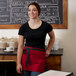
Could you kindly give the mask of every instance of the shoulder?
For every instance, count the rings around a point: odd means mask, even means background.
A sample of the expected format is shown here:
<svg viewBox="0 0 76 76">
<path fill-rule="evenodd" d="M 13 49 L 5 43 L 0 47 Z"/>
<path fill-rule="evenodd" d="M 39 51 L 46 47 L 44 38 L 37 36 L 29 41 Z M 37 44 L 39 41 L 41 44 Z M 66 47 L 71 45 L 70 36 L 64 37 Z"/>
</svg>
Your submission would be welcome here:
<svg viewBox="0 0 76 76">
<path fill-rule="evenodd" d="M 19 29 L 19 31 L 25 31 L 27 28 L 27 22 L 23 24 L 22 24 Z"/>
<path fill-rule="evenodd" d="M 52 25 L 51 24 L 46 22 L 47 21 L 42 21 L 44 26 L 47 27 L 52 27 Z"/>
<path fill-rule="evenodd" d="M 52 31 L 53 27 L 50 25 L 52 24 L 50 24 L 45 21 L 43 21 L 43 26 L 46 30 L 47 33 Z"/>
<path fill-rule="evenodd" d="M 21 28 L 19 29 L 27 27 L 27 22 L 23 24 L 19 27 Z"/>
<path fill-rule="evenodd" d="M 18 34 L 24 36 L 24 32 L 25 32 L 27 26 L 27 22 L 23 24 L 22 24 L 20 28 L 19 27 L 19 31 Z"/>
</svg>

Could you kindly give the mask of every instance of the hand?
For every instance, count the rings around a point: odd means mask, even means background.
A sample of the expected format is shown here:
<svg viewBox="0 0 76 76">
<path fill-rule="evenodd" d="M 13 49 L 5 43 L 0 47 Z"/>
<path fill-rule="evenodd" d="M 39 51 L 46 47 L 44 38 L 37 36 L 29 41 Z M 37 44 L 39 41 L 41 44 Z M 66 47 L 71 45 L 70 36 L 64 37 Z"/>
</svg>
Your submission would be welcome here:
<svg viewBox="0 0 76 76">
<path fill-rule="evenodd" d="M 47 51 L 46 49 L 46 56 L 47 58 L 50 54 L 50 51 Z"/>
<path fill-rule="evenodd" d="M 22 72 L 22 65 L 21 64 L 17 64 L 17 72 L 20 73 Z"/>
</svg>

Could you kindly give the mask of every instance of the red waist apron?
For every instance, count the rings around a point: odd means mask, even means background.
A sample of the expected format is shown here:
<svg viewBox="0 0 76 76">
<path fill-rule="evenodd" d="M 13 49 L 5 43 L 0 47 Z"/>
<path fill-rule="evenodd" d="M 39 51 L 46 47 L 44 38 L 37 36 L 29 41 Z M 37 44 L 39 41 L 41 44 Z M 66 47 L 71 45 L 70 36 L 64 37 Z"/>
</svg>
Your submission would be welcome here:
<svg viewBox="0 0 76 76">
<path fill-rule="evenodd" d="M 23 70 L 31 71 L 40 72 L 44 72 L 45 64 L 45 49 L 36 48 L 32 47 L 25 46 L 23 50 L 22 59 L 22 66 Z"/>
</svg>

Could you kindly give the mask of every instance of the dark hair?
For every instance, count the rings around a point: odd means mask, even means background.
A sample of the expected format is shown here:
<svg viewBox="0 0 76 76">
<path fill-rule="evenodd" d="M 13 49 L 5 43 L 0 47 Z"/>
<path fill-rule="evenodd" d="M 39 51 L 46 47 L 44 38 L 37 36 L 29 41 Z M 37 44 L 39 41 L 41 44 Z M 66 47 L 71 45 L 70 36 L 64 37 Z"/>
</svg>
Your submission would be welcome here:
<svg viewBox="0 0 76 76">
<path fill-rule="evenodd" d="M 33 2 L 29 4 L 28 7 L 31 5 L 33 5 L 37 8 L 38 12 L 38 17 L 40 14 L 41 10 L 39 4 L 35 2 Z"/>
</svg>

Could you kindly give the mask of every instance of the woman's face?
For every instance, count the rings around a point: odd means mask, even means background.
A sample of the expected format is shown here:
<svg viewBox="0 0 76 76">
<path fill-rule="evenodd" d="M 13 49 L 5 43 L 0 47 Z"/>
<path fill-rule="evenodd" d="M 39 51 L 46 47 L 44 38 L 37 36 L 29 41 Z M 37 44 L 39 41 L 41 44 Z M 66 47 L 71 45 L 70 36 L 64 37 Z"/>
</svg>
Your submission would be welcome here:
<svg viewBox="0 0 76 76">
<path fill-rule="evenodd" d="M 32 19 L 34 19 L 38 17 L 38 12 L 37 8 L 33 5 L 30 5 L 28 8 L 28 16 Z"/>
</svg>

